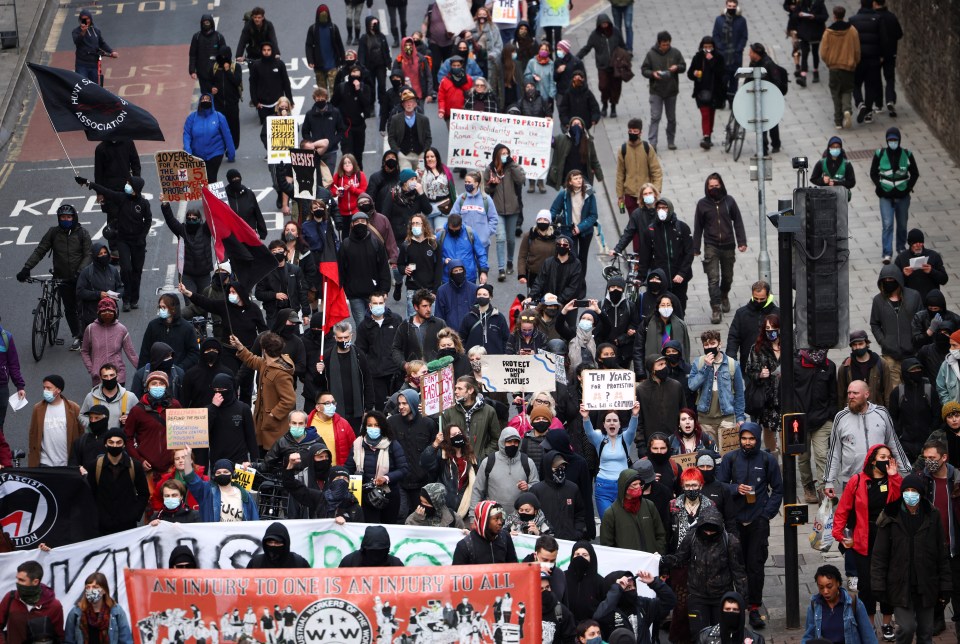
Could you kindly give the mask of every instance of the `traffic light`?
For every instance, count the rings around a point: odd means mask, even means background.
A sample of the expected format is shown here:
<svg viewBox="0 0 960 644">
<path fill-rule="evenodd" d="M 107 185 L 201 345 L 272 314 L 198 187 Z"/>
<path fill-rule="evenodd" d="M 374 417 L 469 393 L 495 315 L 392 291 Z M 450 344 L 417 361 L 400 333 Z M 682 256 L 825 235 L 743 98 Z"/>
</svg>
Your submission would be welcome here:
<svg viewBox="0 0 960 644">
<path fill-rule="evenodd" d="M 805 413 L 784 413 L 781 418 L 782 429 L 781 438 L 781 443 L 785 454 L 794 455 L 799 455 L 804 453 L 807 448 L 807 426 Z"/>
</svg>

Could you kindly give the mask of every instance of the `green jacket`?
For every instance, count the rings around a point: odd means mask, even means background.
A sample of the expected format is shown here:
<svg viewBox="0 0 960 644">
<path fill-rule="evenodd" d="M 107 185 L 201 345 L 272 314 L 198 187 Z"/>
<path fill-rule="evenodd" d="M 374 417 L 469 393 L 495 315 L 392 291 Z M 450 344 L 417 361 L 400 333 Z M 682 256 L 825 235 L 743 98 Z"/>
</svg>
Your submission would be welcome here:
<svg viewBox="0 0 960 644">
<path fill-rule="evenodd" d="M 462 405 L 457 404 L 443 412 L 442 419 L 444 427 L 454 424 L 462 428 L 471 442 L 476 458 L 476 462 L 480 463 L 486 456 L 497 451 L 500 432 L 502 428 L 494 408 L 485 403 L 472 414 L 469 425 L 466 423 L 465 410 Z"/>
<path fill-rule="evenodd" d="M 568 154 L 579 154 L 579 150 L 574 148 L 573 142 L 568 134 L 562 134 L 555 137 L 553 144 L 553 153 L 548 172 L 546 184 L 558 190 L 564 187 L 565 178 L 563 171 Z M 587 137 L 589 157 L 584 178 L 586 182 L 592 185 L 595 183 L 595 177 L 602 182 L 603 178 L 602 168 L 598 159 L 593 138 L 585 132 L 581 135 Z"/>
<path fill-rule="evenodd" d="M 656 552 L 662 554 L 666 553 L 666 533 L 654 503 L 646 498 L 642 499 L 639 511 L 635 514 L 630 513 L 622 506 L 628 484 L 640 478 L 638 472 L 632 469 L 624 469 L 618 479 L 618 499 L 605 511 L 600 528 L 600 545 L 632 549 L 648 552 Z"/>
<path fill-rule="evenodd" d="M 91 237 L 88 231 L 77 222 L 70 230 L 62 229 L 59 225 L 49 228 L 40 241 L 37 247 L 24 264 L 25 268 L 32 269 L 39 264 L 47 253 L 52 251 L 53 259 L 53 278 L 75 281 L 79 274 L 80 270 L 92 262 L 91 247 Z"/>
</svg>

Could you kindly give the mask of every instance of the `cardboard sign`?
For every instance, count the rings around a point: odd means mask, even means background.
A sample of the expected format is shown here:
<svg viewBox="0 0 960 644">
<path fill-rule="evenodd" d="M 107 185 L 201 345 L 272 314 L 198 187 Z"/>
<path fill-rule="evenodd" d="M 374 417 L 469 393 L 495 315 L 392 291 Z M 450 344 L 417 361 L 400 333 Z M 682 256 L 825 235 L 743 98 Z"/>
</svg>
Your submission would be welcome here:
<svg viewBox="0 0 960 644">
<path fill-rule="evenodd" d="M 619 369 L 606 369 L 602 370 L 584 370 L 583 375 L 583 394 L 582 401 L 587 410 L 624 410 L 631 409 L 635 401 L 635 378 L 633 370 Z"/>
<path fill-rule="evenodd" d="M 193 448 L 209 448 L 208 421 L 208 410 L 204 408 L 187 408 L 185 409 L 167 409 L 165 413 L 165 421 L 167 433 L 167 449 L 180 449 L 186 446 Z"/>
<path fill-rule="evenodd" d="M 520 17 L 520 7 L 519 0 L 494 0 L 491 18 L 494 23 L 516 26 Z"/>
<path fill-rule="evenodd" d="M 566 369 L 566 357 L 562 355 L 549 352 L 544 349 L 538 349 L 538 354 L 552 366 L 555 373 L 555 379 L 557 384 L 566 385 L 568 384 Z"/>
<path fill-rule="evenodd" d="M 459 110 L 451 110 L 448 146 L 448 161 L 450 167 L 484 170 L 491 162 L 493 150 L 497 144 L 505 144 L 509 146 L 514 161 L 525 171 L 527 179 L 545 179 L 550 164 L 553 123 L 552 119 Z"/>
<path fill-rule="evenodd" d="M 202 188 L 208 184 L 204 160 L 180 150 L 178 151 L 163 151 L 155 153 L 155 157 L 161 193 L 160 200 L 171 202 L 198 200 L 202 198 Z"/>
<path fill-rule="evenodd" d="M 696 462 L 699 455 L 695 451 L 690 453 L 674 455 L 670 457 L 671 461 L 677 464 L 681 469 L 696 468 Z"/>
<path fill-rule="evenodd" d="M 290 149 L 298 147 L 298 131 L 295 117 L 268 116 L 266 120 L 267 152 L 267 163 L 272 164 L 290 163 Z"/>
<path fill-rule="evenodd" d="M 294 198 L 312 200 L 316 198 L 317 178 L 316 168 L 317 157 L 314 151 L 295 148 L 289 151 L 289 161 L 293 169 L 294 183 Z"/>
<path fill-rule="evenodd" d="M 556 391 L 556 378 L 555 365 L 540 355 L 484 355 L 481 359 L 481 381 L 488 392 L 517 392 Z"/>
<path fill-rule="evenodd" d="M 472 30 L 476 25 L 470 12 L 470 2 L 463 0 L 438 0 L 435 7 L 440 10 L 447 31 L 456 34 L 465 31 Z"/>
<path fill-rule="evenodd" d="M 423 408 L 423 415 L 432 416 L 441 413 L 455 404 L 455 395 L 454 390 L 455 382 L 453 366 L 448 365 L 438 371 L 429 373 L 421 379 L 421 400 Z"/>
<path fill-rule="evenodd" d="M 232 482 L 237 484 L 249 491 L 253 489 L 254 478 L 258 472 L 253 468 L 245 468 L 240 464 L 236 464 L 234 473 L 232 477 Z"/>
<path fill-rule="evenodd" d="M 211 183 L 207 186 L 209 191 L 215 195 L 218 199 L 226 203 L 227 201 L 227 195 L 225 191 L 225 185 L 223 181 L 216 181 L 218 182 Z"/>
<path fill-rule="evenodd" d="M 739 437 L 739 429 L 735 424 L 733 427 L 720 428 L 719 435 L 720 454 L 722 456 L 729 452 L 733 451 L 740 448 Z"/>
<path fill-rule="evenodd" d="M 545 0 L 541 5 L 539 17 L 539 27 L 567 27 L 570 23 L 570 9 L 569 0 Z"/>
<path fill-rule="evenodd" d="M 349 480 L 349 489 L 358 501 L 358 503 L 362 505 L 362 494 L 363 476 L 358 474 L 350 475 Z"/>
</svg>

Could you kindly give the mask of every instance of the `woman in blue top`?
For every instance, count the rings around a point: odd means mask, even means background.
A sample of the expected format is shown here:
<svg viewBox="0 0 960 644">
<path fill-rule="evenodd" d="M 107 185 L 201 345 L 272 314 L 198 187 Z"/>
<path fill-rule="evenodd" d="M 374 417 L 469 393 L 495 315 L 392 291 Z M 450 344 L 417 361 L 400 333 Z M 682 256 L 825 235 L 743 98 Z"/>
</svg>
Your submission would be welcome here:
<svg viewBox="0 0 960 644">
<path fill-rule="evenodd" d="M 583 404 L 579 405 L 585 434 L 599 453 L 599 469 L 595 485 L 595 498 L 599 516 L 603 516 L 607 508 L 616 501 L 618 490 L 618 478 L 621 472 L 631 466 L 629 455 L 629 445 L 633 443 L 637 428 L 640 405 L 638 401 L 633 405 L 631 418 L 626 429 L 621 432 L 621 422 L 617 411 L 603 412 L 603 430 L 594 428 L 589 416 L 589 412 Z"/>
<path fill-rule="evenodd" d="M 97 642 L 101 644 L 133 644 L 133 639 L 131 629 L 126 615 L 122 607 L 111 598 L 108 580 L 103 573 L 93 572 L 85 579 L 83 595 L 67 616 L 63 640 L 65 644 L 87 644 L 91 642 Z"/>
<path fill-rule="evenodd" d="M 184 478 L 189 491 L 198 502 L 201 522 L 222 522 L 255 521 L 260 519 L 258 508 L 249 492 L 231 481 L 235 464 L 228 459 L 219 459 L 214 463 L 211 481 L 204 480 L 194 471 L 191 448 L 187 447 L 185 451 Z"/>
<path fill-rule="evenodd" d="M 594 191 L 580 170 L 572 170 L 567 173 L 564 188 L 559 191 L 550 209 L 554 222 L 561 221 L 560 225 L 555 227 L 558 236 L 563 235 L 570 236 L 574 243 L 572 251 L 579 259 L 585 277 L 589 260 L 589 248 L 593 235 L 593 229 L 598 220 L 597 201 Z"/>
<path fill-rule="evenodd" d="M 201 97 L 196 111 L 189 114 L 183 126 L 183 148 L 187 153 L 201 158 L 205 161 L 207 178 L 210 183 L 216 182 L 220 165 L 225 154 L 231 163 L 235 160 L 236 152 L 231 132 L 225 116 L 215 110 L 212 95 L 204 93 Z"/>
</svg>

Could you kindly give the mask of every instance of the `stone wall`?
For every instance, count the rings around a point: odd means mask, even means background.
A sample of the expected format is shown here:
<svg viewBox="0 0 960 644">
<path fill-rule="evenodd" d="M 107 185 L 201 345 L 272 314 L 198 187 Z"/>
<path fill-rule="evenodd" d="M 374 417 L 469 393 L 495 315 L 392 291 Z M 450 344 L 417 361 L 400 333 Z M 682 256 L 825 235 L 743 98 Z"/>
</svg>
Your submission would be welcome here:
<svg viewBox="0 0 960 644">
<path fill-rule="evenodd" d="M 960 0 L 887 0 L 888 8 L 896 14 L 904 30 L 904 38 L 900 41 L 897 71 L 897 88 L 900 95 L 908 98 L 910 103 L 942 142 L 954 160 L 960 164 L 960 40 Z"/>
</svg>

